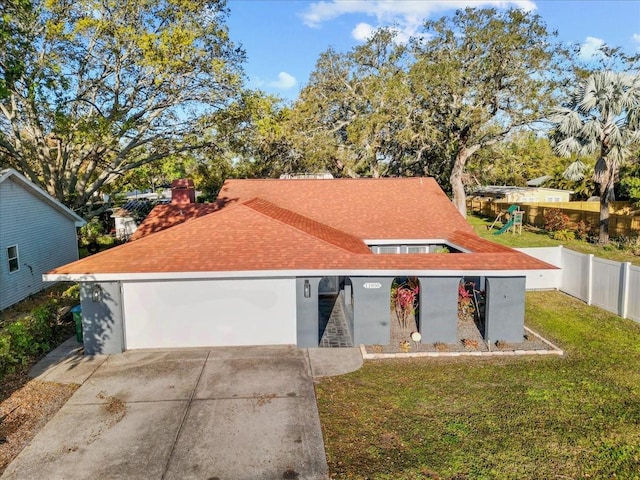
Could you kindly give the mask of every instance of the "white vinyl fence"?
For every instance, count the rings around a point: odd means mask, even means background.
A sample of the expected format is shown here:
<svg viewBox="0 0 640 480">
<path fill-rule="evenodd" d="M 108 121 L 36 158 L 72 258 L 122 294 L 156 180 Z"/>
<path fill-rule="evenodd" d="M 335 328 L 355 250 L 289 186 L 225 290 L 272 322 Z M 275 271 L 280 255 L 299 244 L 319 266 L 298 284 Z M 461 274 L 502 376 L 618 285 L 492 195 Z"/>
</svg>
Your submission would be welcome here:
<svg viewBox="0 0 640 480">
<path fill-rule="evenodd" d="M 640 267 L 634 266 L 627 262 L 623 263 L 602 259 L 590 254 L 583 254 L 560 247 L 546 247 L 542 248 L 517 249 L 531 256 L 559 267 L 562 275 L 537 278 L 535 284 L 527 284 L 527 289 L 558 289 L 585 302 L 622 316 L 640 322 Z"/>
</svg>

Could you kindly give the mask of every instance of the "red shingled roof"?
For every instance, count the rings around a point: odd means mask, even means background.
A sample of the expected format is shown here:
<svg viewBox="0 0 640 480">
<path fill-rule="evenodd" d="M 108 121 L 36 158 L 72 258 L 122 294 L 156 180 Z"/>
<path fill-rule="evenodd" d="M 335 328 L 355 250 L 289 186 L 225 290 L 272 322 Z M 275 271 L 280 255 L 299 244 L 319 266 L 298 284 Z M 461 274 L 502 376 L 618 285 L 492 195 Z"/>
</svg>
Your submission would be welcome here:
<svg viewBox="0 0 640 480">
<path fill-rule="evenodd" d="M 371 251 L 363 241 L 353 236 L 305 217 L 289 210 L 283 209 L 264 200 L 255 198 L 243 204 L 269 217 L 282 222 L 338 247 L 356 254 L 371 254 Z"/>
<path fill-rule="evenodd" d="M 208 204 L 165 204 L 155 206 L 130 238 L 129 241 L 136 240 L 146 236 L 195 218 L 220 210 L 225 202 L 217 202 Z"/>
<path fill-rule="evenodd" d="M 349 179 L 307 179 L 277 180 L 273 179 L 243 180 L 232 179 L 225 182 L 218 196 L 218 200 L 228 202 L 243 202 L 257 197 L 364 240 L 383 239 L 410 239 L 445 238 L 456 230 L 473 233 L 473 229 L 457 211 L 454 205 L 432 178 L 413 178 Z"/>
<path fill-rule="evenodd" d="M 166 205 L 154 209 L 137 240 L 58 268 L 48 273 L 74 275 L 179 272 L 221 272 L 275 270 L 518 270 L 556 268 L 511 249 L 479 238 L 432 179 L 362 180 L 233 180 L 226 182 L 216 204 Z M 471 253 L 425 254 L 373 254 L 363 241 L 380 239 L 417 240 L 446 240 Z"/>
<path fill-rule="evenodd" d="M 286 269 L 302 269 L 320 262 L 328 268 L 337 268 L 354 254 L 292 226 L 274 219 L 246 205 L 241 204 L 226 208 L 214 214 L 204 216 L 86 258 L 56 269 L 49 273 L 85 274 L 99 272 L 104 273 L 202 271 L 220 271 Z"/>
</svg>

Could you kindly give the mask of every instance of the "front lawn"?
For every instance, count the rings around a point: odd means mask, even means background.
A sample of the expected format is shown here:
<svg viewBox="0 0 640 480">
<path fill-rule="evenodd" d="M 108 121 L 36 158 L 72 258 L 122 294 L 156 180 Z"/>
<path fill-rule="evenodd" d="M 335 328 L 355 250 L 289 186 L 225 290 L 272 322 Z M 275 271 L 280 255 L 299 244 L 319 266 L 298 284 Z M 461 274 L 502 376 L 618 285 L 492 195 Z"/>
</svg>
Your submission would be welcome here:
<svg viewBox="0 0 640 480">
<path fill-rule="evenodd" d="M 317 386 L 318 403 L 332 478 L 415 479 L 419 478 L 458 479 L 513 479 L 640 478 L 640 324 L 621 318 L 557 292 L 529 292 L 527 296 L 525 324 L 559 344 L 566 352 L 565 357 L 521 357 L 459 360 L 437 359 L 367 361 L 362 369 L 346 376 L 323 378 Z"/>
</svg>

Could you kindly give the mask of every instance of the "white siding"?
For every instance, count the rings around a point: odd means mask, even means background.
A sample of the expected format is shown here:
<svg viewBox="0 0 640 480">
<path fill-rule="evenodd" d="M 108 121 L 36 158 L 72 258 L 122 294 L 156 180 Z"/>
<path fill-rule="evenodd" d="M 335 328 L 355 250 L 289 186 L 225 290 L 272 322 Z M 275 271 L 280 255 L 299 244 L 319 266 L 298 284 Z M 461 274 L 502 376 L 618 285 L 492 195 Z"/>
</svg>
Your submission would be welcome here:
<svg viewBox="0 0 640 480">
<path fill-rule="evenodd" d="M 74 221 L 53 208 L 47 203 L 26 190 L 10 178 L 0 183 L 0 309 L 4 309 L 51 284 L 42 282 L 42 274 L 54 268 L 78 259 L 76 232 Z M 7 247 L 17 244 L 19 253 L 19 270 L 9 274 L 7 255 Z"/>
<path fill-rule="evenodd" d="M 123 306 L 125 329 L 125 348 L 129 349 L 287 344 L 296 344 L 296 284 L 294 278 L 280 279 L 253 279 L 129 282 L 123 282 Z"/>
</svg>

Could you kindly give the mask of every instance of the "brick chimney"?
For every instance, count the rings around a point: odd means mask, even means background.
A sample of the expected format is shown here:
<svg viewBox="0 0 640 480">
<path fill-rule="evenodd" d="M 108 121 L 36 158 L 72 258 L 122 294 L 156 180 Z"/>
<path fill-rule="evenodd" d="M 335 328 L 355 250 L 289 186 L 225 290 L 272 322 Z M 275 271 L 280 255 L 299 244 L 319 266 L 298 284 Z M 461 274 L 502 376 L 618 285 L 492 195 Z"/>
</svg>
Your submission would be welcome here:
<svg viewBox="0 0 640 480">
<path fill-rule="evenodd" d="M 177 204 L 181 205 L 186 204 L 195 203 L 195 190 L 193 180 L 189 179 L 180 179 L 172 181 L 171 186 L 172 197 L 171 202 L 173 204 Z"/>
</svg>

